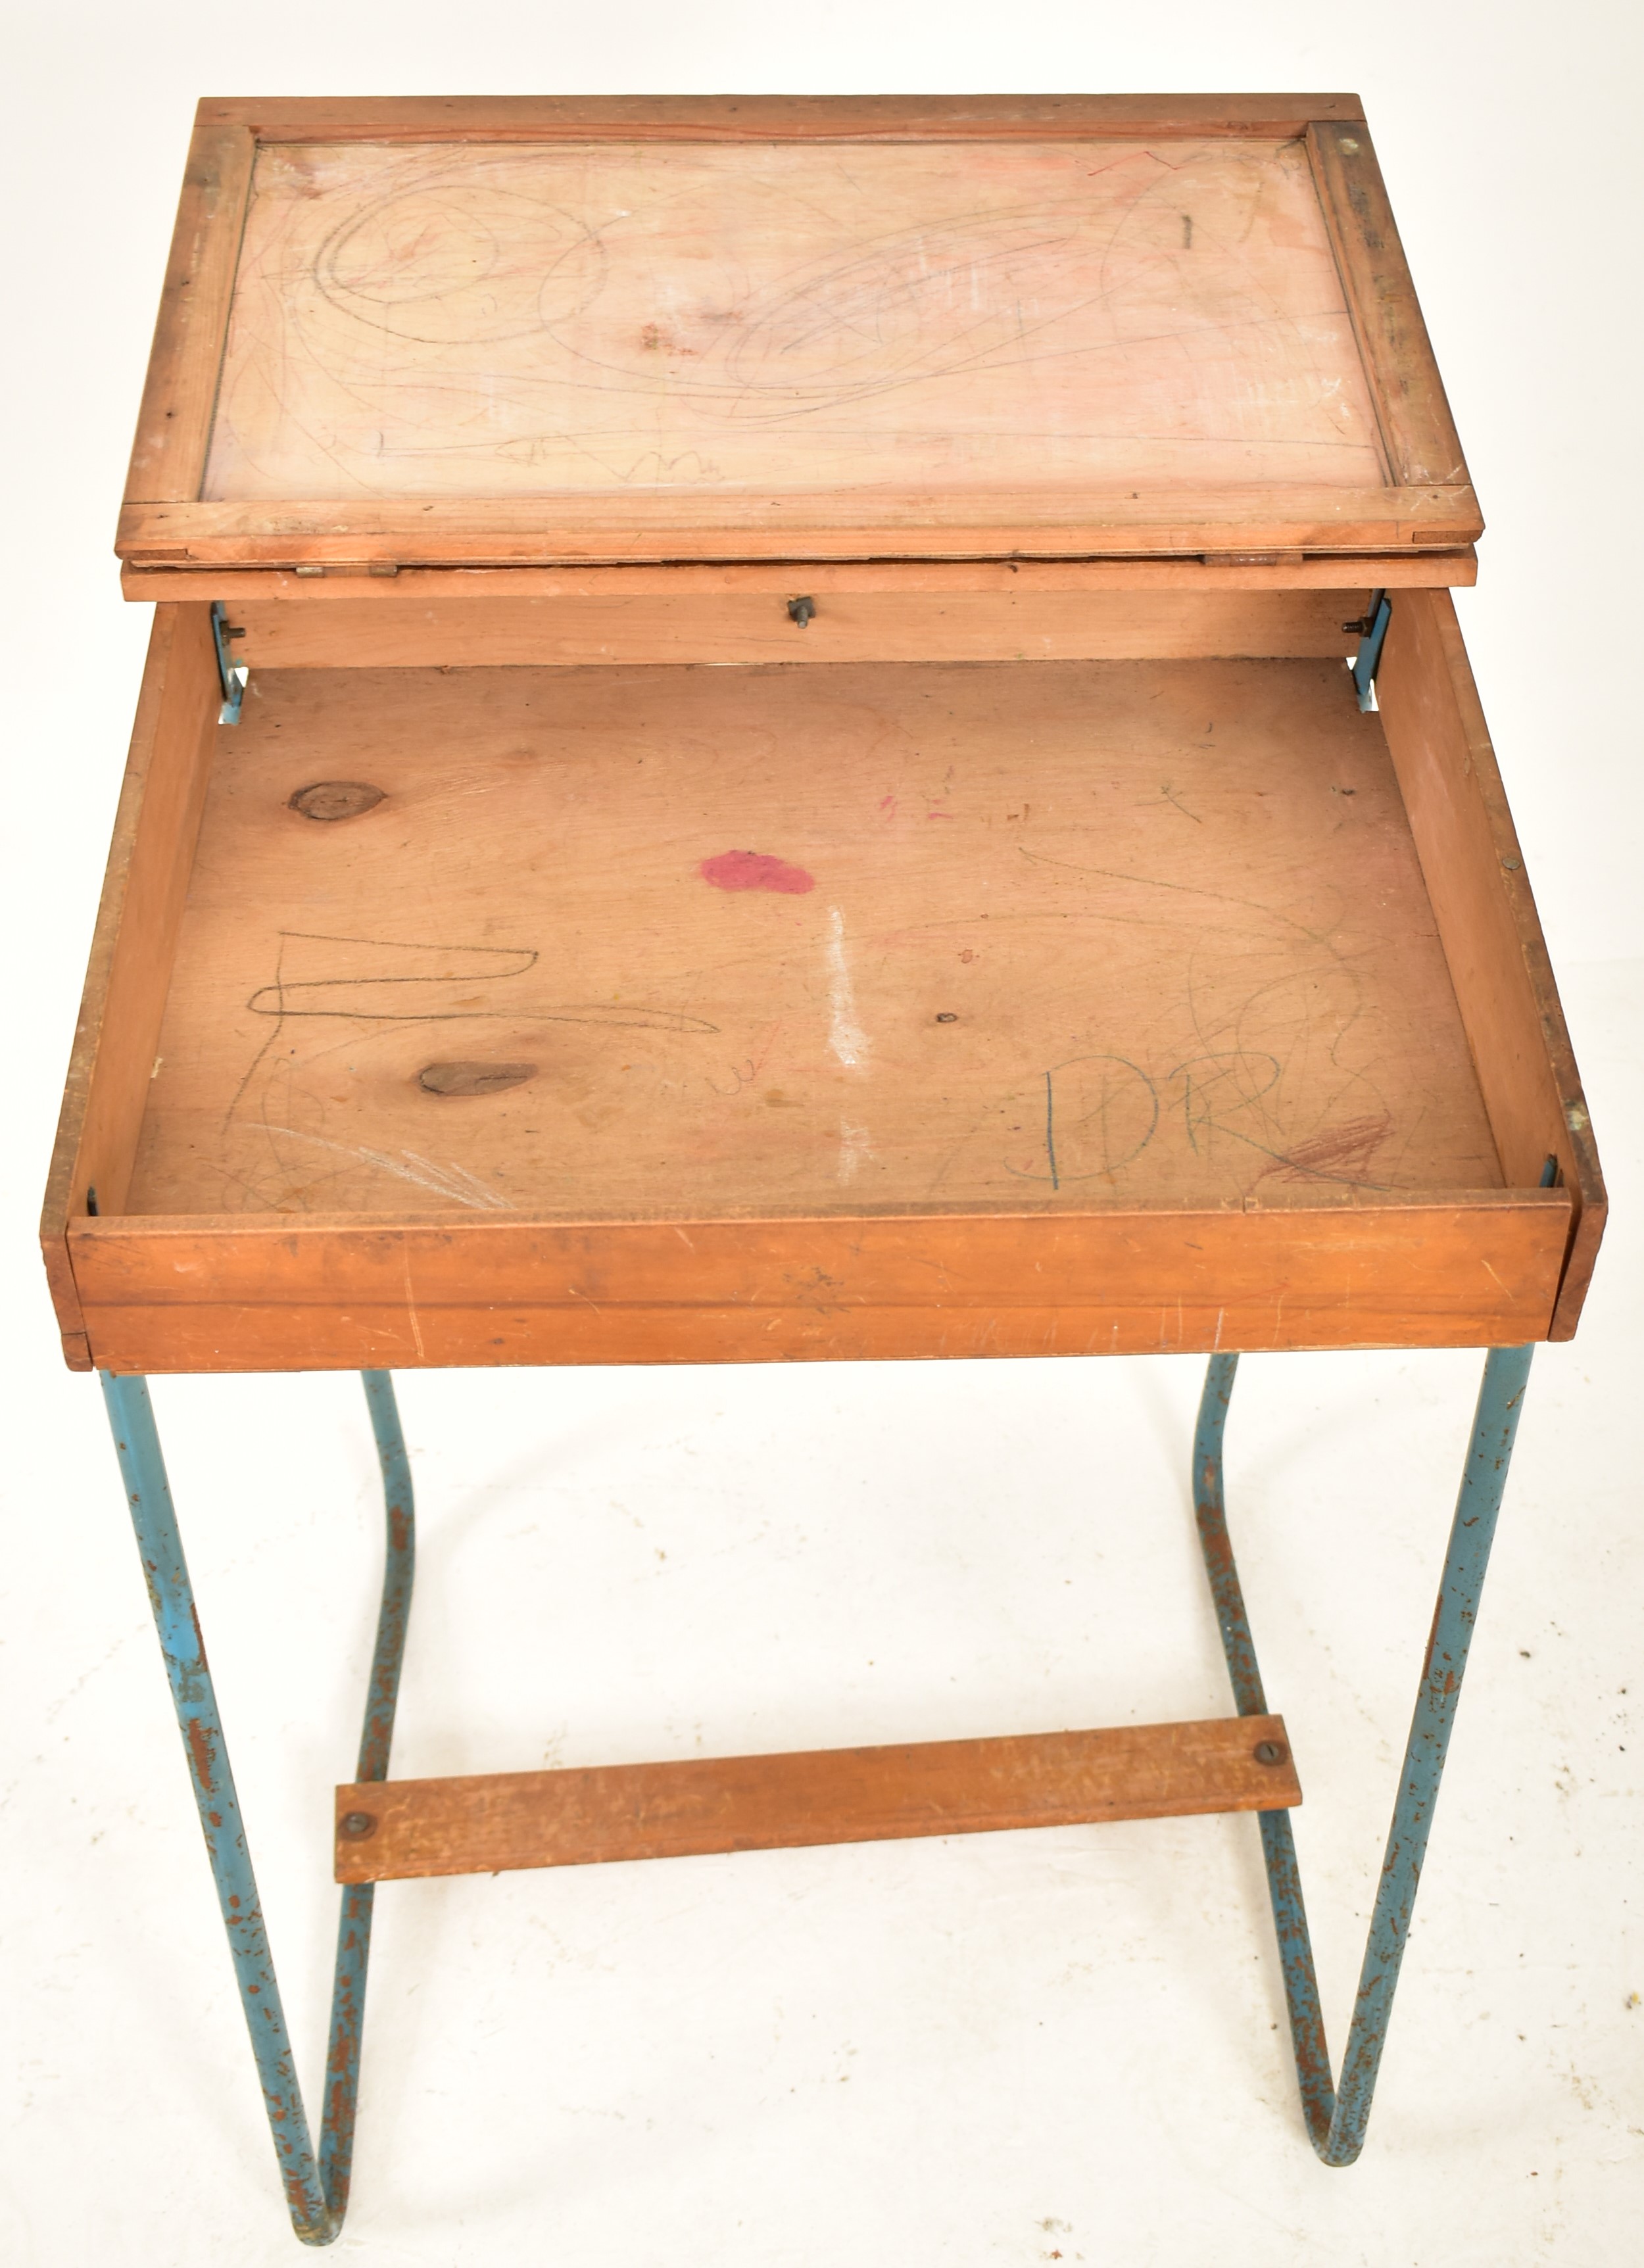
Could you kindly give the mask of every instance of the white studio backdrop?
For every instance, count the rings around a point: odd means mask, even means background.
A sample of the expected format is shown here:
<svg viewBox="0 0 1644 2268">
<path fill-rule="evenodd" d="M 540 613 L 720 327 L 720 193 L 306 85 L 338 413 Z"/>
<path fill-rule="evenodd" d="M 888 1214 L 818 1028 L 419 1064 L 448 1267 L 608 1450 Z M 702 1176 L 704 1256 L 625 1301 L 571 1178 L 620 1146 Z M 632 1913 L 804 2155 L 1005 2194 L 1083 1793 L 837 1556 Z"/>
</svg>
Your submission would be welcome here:
<svg viewBox="0 0 1644 2268">
<path fill-rule="evenodd" d="M 1644 2193 L 1644 1955 L 1638 1932 L 1636 1404 L 1644 837 L 1636 590 L 1640 18 L 1632 5 L 1309 4 L 765 6 L 287 5 L 259 13 L 95 4 L 5 10 L 11 332 L 6 363 L 4 962 L 13 1023 L 4 1117 L 4 1943 L 0 2243 L 17 2264 L 270 2264 L 293 2257 L 96 1388 L 61 1370 L 33 1234 L 149 619 L 121 600 L 110 542 L 195 99 L 202 93 L 1311 89 L 1361 92 L 1489 527 L 1461 613 L 1574 1030 L 1617 1207 L 1581 1338 L 1540 1354 L 1366 2159 L 1347 2174 L 1318 2169 L 1301 2133 L 1253 1826 L 1220 1819 L 389 1887 L 380 1898 L 354 2209 L 338 2250 L 375 2262 L 680 2268 L 926 2261 L 1610 2266 L 1630 2257 Z M 1213 1714 L 1225 1701 L 1184 1488 L 1198 1363 L 1154 1362 L 438 1375 L 402 1381 L 424 1534 L 395 1768 L 424 1774 Z M 1478 1367 L 1466 1354 L 1249 1362 L 1229 1435 L 1231 1506 L 1270 1691 L 1288 1717 L 1309 1799 L 1297 1823 L 1333 2040 L 1344 2026 Z M 315 2091 L 330 1953 L 329 1786 L 350 1774 L 377 1582 L 375 1476 L 352 1379 L 163 1381 L 155 1390 L 306 2085 Z"/>
</svg>

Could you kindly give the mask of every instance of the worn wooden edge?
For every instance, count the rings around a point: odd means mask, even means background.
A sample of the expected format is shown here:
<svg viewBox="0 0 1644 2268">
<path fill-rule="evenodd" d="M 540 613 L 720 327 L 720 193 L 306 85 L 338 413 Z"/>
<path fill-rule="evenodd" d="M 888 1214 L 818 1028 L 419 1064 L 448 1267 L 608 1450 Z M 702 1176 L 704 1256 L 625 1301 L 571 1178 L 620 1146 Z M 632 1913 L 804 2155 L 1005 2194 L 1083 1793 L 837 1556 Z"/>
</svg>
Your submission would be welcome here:
<svg viewBox="0 0 1644 2268">
<path fill-rule="evenodd" d="M 1358 339 L 1394 484 L 1418 487 L 1436 482 L 1471 490 L 1470 476 L 1369 134 L 1361 124 L 1315 122 L 1308 129 L 1307 144 L 1341 281 Z"/>
<path fill-rule="evenodd" d="M 1487 847 L 1489 886 L 1502 913 L 1500 926 L 1512 941 L 1522 976 L 1526 1030 L 1534 1034 L 1545 1088 L 1545 1148 L 1557 1158 L 1573 1201 L 1569 1248 L 1549 1335 L 1557 1341 L 1573 1337 L 1592 1273 L 1607 1216 L 1607 1196 L 1581 1079 L 1528 874 L 1454 605 L 1441 591 L 1402 593 L 1388 633 L 1393 665 L 1388 691 L 1397 699 L 1400 634 L 1410 623 L 1427 631 L 1436 650 L 1465 751 L 1467 777 L 1483 822 L 1478 834 Z M 1428 874 L 1429 894 L 1441 924 L 1447 875 L 1437 871 Z"/>
<path fill-rule="evenodd" d="M 1159 1301 L 1150 1307 L 1069 1304 L 1038 1308 L 855 1307 L 829 1314 L 813 1307 L 607 1307 L 595 1313 L 489 1302 L 431 1308 L 354 1303 L 345 1311 L 232 1300 L 181 1307 L 87 1305 L 88 1342 L 94 1366 L 115 1374 L 223 1374 L 258 1372 L 752 1365 L 764 1363 L 1088 1359 L 1120 1355 L 1246 1353 L 1513 1347 L 1546 1337 L 1565 1242 L 1561 1234 L 1539 1285 L 1516 1303 L 1460 1299 L 1418 1308 L 1390 1290 L 1381 1302 L 1343 1306 L 1328 1284 L 1232 1306 Z"/>
<path fill-rule="evenodd" d="M 85 1216 L 92 1148 L 126 1152 L 127 1165 L 107 1185 L 104 1196 L 116 1209 L 122 1201 L 146 1086 L 110 1070 L 109 1057 L 128 1047 L 132 1035 L 114 1030 L 109 1016 L 111 996 L 118 996 L 117 970 L 144 950 L 128 932 L 128 915 L 142 919 L 143 878 L 137 862 L 151 790 L 176 752 L 171 745 L 179 678 L 200 676 L 202 657 L 196 652 L 192 669 L 182 653 L 188 642 L 210 644 L 205 608 L 173 606 L 157 608 L 116 814 L 48 1174 L 40 1232 L 48 1278 L 70 1368 L 90 1368 L 91 1358 L 65 1234 L 70 1219 Z M 157 799 L 165 805 L 144 844 L 150 860 L 170 869 L 171 895 L 179 909 L 203 799 L 205 768 L 202 763 L 183 800 L 181 823 L 173 841 L 153 840 L 155 828 L 170 837 L 176 815 L 162 780 Z M 116 1084 L 125 1091 L 114 1099 L 107 1091 Z"/>
<path fill-rule="evenodd" d="M 192 138 L 129 468 L 126 504 L 183 503 L 197 497 L 203 477 L 240 252 L 249 202 L 255 141 L 243 124 L 197 125 Z"/>
<path fill-rule="evenodd" d="M 1292 551 L 1362 551 L 1431 544 L 1443 551 L 1466 548 L 1483 530 L 1470 488 L 1441 485 L 1356 490 L 1244 487 L 1135 496 L 1119 490 L 934 493 L 666 494 L 417 500 L 402 498 L 129 504 L 122 514 L 115 549 L 130 564 L 296 567 L 302 564 L 545 566 L 682 560 L 1081 557 L 1219 555 L 1234 564 Z"/>
<path fill-rule="evenodd" d="M 1561 1189 L 1450 1193 L 1381 1204 L 1328 1200 L 1198 1211 L 1159 1204 L 1082 1213 L 862 1215 L 847 1219 L 575 1223 L 435 1214 L 411 1220 L 129 1217 L 71 1222 L 69 1242 L 95 1360 L 115 1372 L 937 1358 L 1374 1346 L 1512 1344 L 1546 1336 L 1567 1242 L 1570 1192 Z"/>
<path fill-rule="evenodd" d="M 762 592 L 784 598 L 820 592 L 889 595 L 1021 589 L 1059 592 L 1352 589 L 1469 586 L 1477 582 L 1477 553 L 1471 546 L 1452 551 L 1427 547 L 1403 555 L 1336 553 L 1252 564 L 1194 558 L 1065 560 L 828 561 L 796 566 L 777 561 L 505 568 L 411 567 L 375 574 L 365 564 L 330 564 L 319 575 L 299 576 L 289 570 L 124 565 L 121 574 L 122 595 L 134 601 L 186 600 L 200 594 L 228 603 L 343 600 L 395 604 L 468 599 L 646 597 Z"/>
<path fill-rule="evenodd" d="M 1302 1796 L 1282 1718 L 1264 1715 L 1161 1725 L 734 1757 L 358 1784 L 335 1790 L 335 1879 L 345 1883 L 1022 1830 L 1069 1824 L 1295 1808 Z"/>
<path fill-rule="evenodd" d="M 85 1223 L 93 1238 L 169 1244 L 195 1233 L 265 1247 L 296 1260 L 306 1243 L 345 1235 L 372 1240 L 410 1233 L 448 1245 L 482 1238 L 504 1249 L 524 1234 L 564 1238 L 569 1249 L 582 1249 L 580 1240 L 626 1239 L 650 1251 L 699 1255 L 715 1245 L 741 1252 L 750 1233 L 779 1241 L 838 1236 L 852 1246 L 912 1247 L 929 1231 L 957 1226 L 1005 1244 L 1026 1231 L 1082 1238 L 1133 1226 L 1139 1233 L 1173 1224 L 1195 1235 L 1208 1223 L 1288 1222 L 1308 1235 L 1329 1220 L 1419 1223 L 1426 1216 L 1556 1211 L 1569 1202 L 1567 1190 L 1500 1183 L 1470 1189 L 1373 1189 L 1321 1182 L 1282 1185 L 1224 1202 L 1129 1198 L 1074 1208 L 1048 1197 L 980 1209 L 970 1200 L 853 1205 L 850 1211 L 818 1211 L 815 1207 L 730 1206 L 707 1212 L 534 1208 L 499 1212 L 433 1206 L 372 1215 L 358 1212 L 129 1213 Z"/>
<path fill-rule="evenodd" d="M 200 126 L 241 125 L 268 142 L 490 139 L 881 140 L 1151 137 L 1172 134 L 1295 137 L 1314 120 L 1355 120 L 1363 116 L 1360 98 L 1351 93 L 1164 94 L 1092 95 L 672 96 L 203 98 L 195 113 Z"/>
</svg>

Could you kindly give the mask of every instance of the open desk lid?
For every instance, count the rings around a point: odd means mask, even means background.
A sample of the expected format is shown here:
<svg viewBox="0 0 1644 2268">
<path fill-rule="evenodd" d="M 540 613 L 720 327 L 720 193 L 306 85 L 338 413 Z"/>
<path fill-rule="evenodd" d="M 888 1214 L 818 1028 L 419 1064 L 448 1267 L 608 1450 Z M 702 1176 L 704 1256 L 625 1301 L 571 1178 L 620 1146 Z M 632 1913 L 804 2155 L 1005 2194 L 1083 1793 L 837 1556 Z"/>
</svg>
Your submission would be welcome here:
<svg viewBox="0 0 1644 2268">
<path fill-rule="evenodd" d="M 1270 557 L 1465 549 L 1482 526 L 1371 146 L 1353 97 L 207 100 L 200 107 L 120 527 L 121 556 L 145 568 L 546 564 L 610 561 L 992 557 Z"/>
</svg>

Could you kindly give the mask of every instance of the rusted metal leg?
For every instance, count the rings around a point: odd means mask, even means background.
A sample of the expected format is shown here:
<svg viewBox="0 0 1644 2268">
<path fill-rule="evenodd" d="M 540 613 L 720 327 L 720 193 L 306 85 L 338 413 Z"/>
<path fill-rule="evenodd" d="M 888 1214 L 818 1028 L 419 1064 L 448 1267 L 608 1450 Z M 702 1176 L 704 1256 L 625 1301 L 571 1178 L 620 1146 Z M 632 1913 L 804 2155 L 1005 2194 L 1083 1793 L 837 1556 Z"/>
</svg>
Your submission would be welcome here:
<svg viewBox="0 0 1644 2268">
<path fill-rule="evenodd" d="M 1327 2166 L 1351 2165 L 1362 2149 L 1382 2051 L 1533 1353 L 1524 1346 L 1491 1351 L 1486 1362 L 1375 1901 L 1339 2085 L 1332 2078 L 1290 1820 L 1286 1811 L 1262 1812 L 1259 1821 L 1303 2113 L 1314 2149 Z M 1218 1354 L 1209 1363 L 1194 1443 L 1194 1496 L 1198 1530 L 1236 1705 L 1242 1716 L 1268 1713 L 1226 1519 L 1221 1444 L 1238 1357 Z"/>
<path fill-rule="evenodd" d="M 102 1373 L 101 1382 L 190 1771 L 293 2228 L 306 2244 L 327 2245 L 340 2233 L 348 2196 L 373 1889 L 367 1884 L 345 1890 L 338 1936 L 320 2154 L 313 2150 L 146 1381 Z M 357 1774 L 361 1781 L 386 1778 L 413 1574 L 414 1527 L 409 1472 L 390 1379 L 387 1373 L 366 1373 L 364 1381 L 384 1480 L 387 1532 L 385 1581 Z"/>
</svg>

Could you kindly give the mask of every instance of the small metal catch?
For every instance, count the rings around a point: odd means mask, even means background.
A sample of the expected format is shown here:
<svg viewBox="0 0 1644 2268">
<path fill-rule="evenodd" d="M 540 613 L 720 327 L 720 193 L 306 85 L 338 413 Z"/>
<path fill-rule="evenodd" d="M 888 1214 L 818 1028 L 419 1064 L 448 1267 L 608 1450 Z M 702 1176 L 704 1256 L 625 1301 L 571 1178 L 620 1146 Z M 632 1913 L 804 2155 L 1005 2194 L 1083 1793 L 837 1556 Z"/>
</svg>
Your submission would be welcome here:
<svg viewBox="0 0 1644 2268">
<path fill-rule="evenodd" d="M 800 630 L 806 628 L 816 611 L 815 601 L 810 596 L 802 596 L 788 600 L 787 605 L 788 615 Z"/>
</svg>

